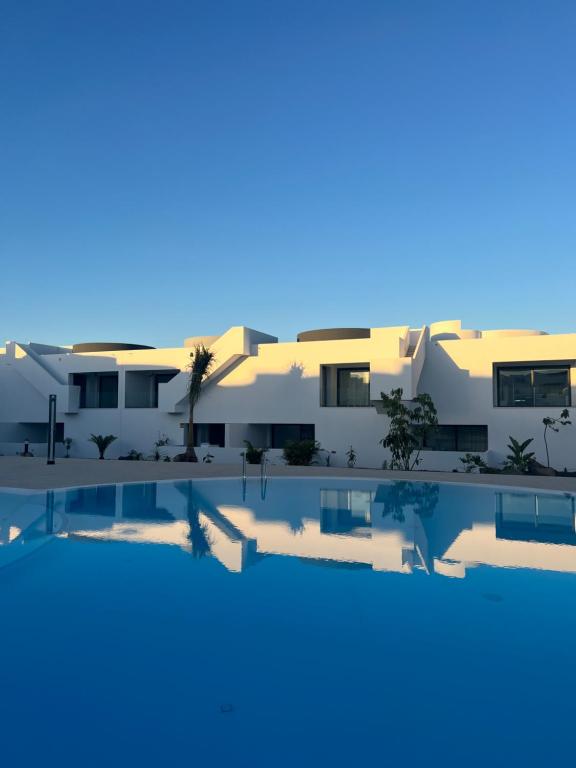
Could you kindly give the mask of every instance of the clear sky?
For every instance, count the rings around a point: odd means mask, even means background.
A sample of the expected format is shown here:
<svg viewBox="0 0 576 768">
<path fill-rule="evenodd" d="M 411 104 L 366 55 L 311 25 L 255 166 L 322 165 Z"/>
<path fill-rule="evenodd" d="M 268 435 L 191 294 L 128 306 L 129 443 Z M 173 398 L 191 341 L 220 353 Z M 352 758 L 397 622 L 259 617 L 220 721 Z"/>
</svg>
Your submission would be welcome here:
<svg viewBox="0 0 576 768">
<path fill-rule="evenodd" d="M 0 338 L 65 343 L 103 339 L 178 346 L 185 336 L 221 332 L 231 325 L 248 325 L 289 339 L 306 328 L 345 325 L 376 326 L 461 318 L 468 327 L 540 327 L 552 331 L 576 330 L 576 2 L 568 0 L 0 0 Z"/>
</svg>

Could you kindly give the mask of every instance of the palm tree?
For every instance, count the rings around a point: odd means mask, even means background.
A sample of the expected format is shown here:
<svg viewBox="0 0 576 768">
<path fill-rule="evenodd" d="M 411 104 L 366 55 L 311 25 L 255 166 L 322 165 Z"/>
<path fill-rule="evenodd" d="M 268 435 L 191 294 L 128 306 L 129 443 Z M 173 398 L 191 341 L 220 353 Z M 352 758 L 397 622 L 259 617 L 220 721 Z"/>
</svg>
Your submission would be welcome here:
<svg viewBox="0 0 576 768">
<path fill-rule="evenodd" d="M 194 446 L 194 409 L 200 397 L 202 385 L 209 374 L 214 363 L 215 357 L 214 353 L 202 344 L 198 344 L 191 354 L 190 373 L 188 387 L 189 417 L 186 447 L 185 453 L 181 455 L 184 461 L 194 462 L 198 461 Z"/>
<path fill-rule="evenodd" d="M 189 489 L 187 508 L 187 515 L 189 526 L 189 530 L 187 536 L 191 548 L 190 550 L 193 557 L 198 558 L 203 558 L 211 553 L 212 542 L 206 525 L 200 521 L 200 511 L 198 506 L 193 502 L 191 489 Z"/>
<path fill-rule="evenodd" d="M 94 443 L 97 447 L 99 452 L 99 459 L 103 460 L 105 452 L 109 445 L 117 439 L 117 437 L 113 435 L 99 435 L 91 434 L 89 441 Z"/>
</svg>

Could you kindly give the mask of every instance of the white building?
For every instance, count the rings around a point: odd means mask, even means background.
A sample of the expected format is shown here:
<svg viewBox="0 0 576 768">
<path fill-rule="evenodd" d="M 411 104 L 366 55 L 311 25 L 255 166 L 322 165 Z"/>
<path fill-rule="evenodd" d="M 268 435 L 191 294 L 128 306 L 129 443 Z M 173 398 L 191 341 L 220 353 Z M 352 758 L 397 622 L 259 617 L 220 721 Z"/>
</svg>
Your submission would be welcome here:
<svg viewBox="0 0 576 768">
<path fill-rule="evenodd" d="M 170 440 L 162 452 L 170 456 L 183 450 L 187 426 L 187 368 L 193 346 L 202 341 L 214 350 L 217 361 L 195 412 L 200 458 L 209 450 L 216 462 L 237 461 L 247 439 L 257 446 L 270 448 L 270 460 L 280 462 L 283 443 L 290 439 L 315 438 L 324 450 L 318 461 L 343 466 L 351 444 L 358 455 L 357 466 L 380 467 L 388 455 L 378 442 L 386 435 L 388 420 L 379 410 L 380 394 L 401 386 L 407 400 L 422 392 L 430 393 L 438 410 L 440 428 L 422 454 L 421 469 L 461 469 L 459 459 L 465 452 L 478 453 L 495 466 L 504 459 L 509 434 L 521 440 L 531 438 L 538 460 L 546 462 L 542 419 L 568 408 L 574 423 L 576 334 L 551 335 L 533 330 L 476 331 L 463 329 L 457 320 L 413 329 L 406 326 L 364 329 L 333 329 L 301 333 L 295 342 L 279 343 L 275 337 L 243 327 L 233 327 L 221 336 L 187 338 L 182 347 L 157 349 L 135 345 L 98 343 L 63 346 L 10 342 L 0 352 L 0 453 L 18 454 L 28 439 L 36 456 L 44 454 L 49 394 L 57 394 L 58 438 L 72 438 L 71 456 L 97 457 L 97 450 L 88 440 L 91 433 L 117 435 L 107 454 L 111 459 L 135 449 L 148 457 L 160 436 Z M 576 423 L 549 435 L 551 464 L 557 468 L 576 469 Z"/>
</svg>

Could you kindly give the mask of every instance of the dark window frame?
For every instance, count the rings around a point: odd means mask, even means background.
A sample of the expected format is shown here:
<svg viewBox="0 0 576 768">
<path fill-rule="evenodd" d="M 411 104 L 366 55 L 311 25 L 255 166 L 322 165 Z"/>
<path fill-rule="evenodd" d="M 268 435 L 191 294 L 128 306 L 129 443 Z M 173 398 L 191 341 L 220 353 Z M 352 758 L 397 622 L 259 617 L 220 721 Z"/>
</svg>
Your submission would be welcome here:
<svg viewBox="0 0 576 768">
<path fill-rule="evenodd" d="M 320 374 L 319 378 L 320 386 L 320 407 L 327 408 L 367 408 L 372 407 L 370 400 L 371 362 L 353 362 L 349 361 L 344 363 L 324 363 L 320 364 Z M 368 373 L 368 403 L 360 405 L 347 405 L 340 402 L 340 372 L 357 372 Z M 332 393 L 334 396 L 334 402 L 327 402 L 333 398 L 328 396 L 328 391 L 333 388 Z M 333 385 L 331 383 L 332 376 L 334 376 Z"/>
<path fill-rule="evenodd" d="M 370 407 L 370 367 L 336 366 L 336 407 L 341 408 L 361 408 Z M 342 373 L 350 373 L 348 372 L 363 373 L 368 373 L 368 401 L 366 404 L 356 405 L 345 404 L 341 403 L 341 396 L 340 377 Z"/>
<path fill-rule="evenodd" d="M 207 429 L 208 433 L 208 446 L 226 448 L 226 422 L 194 422 L 193 428 L 194 430 L 194 448 L 202 447 L 198 436 L 200 428 Z M 180 425 L 183 431 L 183 446 L 187 443 L 189 424 L 186 422 Z"/>
<path fill-rule="evenodd" d="M 507 363 L 493 363 L 493 406 L 499 408 L 540 408 L 544 409 L 555 408 L 572 408 L 572 377 L 571 370 L 574 365 L 574 361 L 566 360 L 537 362 L 536 361 Z M 567 377 L 567 402 L 560 404 L 535 404 L 536 390 L 534 382 L 534 372 L 542 370 L 551 370 L 565 372 Z M 501 404 L 501 393 L 500 376 L 501 372 L 514 372 L 529 371 L 531 375 L 532 404 Z"/>
<path fill-rule="evenodd" d="M 424 438 L 422 450 L 426 451 L 464 453 L 485 453 L 489 450 L 488 425 L 480 424 L 464 424 L 448 425 L 440 424 L 437 429 L 448 430 L 453 430 L 453 447 L 443 448 L 439 448 L 426 443 L 434 438 L 435 430 Z M 465 430 L 470 430 L 472 429 L 483 430 L 483 438 L 485 435 L 485 447 L 481 448 L 472 448 L 463 446 L 465 436 Z"/>
<path fill-rule="evenodd" d="M 287 442 L 291 441 L 290 439 L 286 439 L 282 445 L 277 444 L 280 442 L 275 434 L 278 429 L 284 427 L 290 427 L 299 428 L 299 436 L 296 441 L 311 440 L 315 440 L 316 430 L 316 425 L 309 423 L 271 423 L 270 426 L 270 439 L 269 437 L 270 448 L 282 450 Z M 310 433 L 307 436 L 306 432 Z"/>
<path fill-rule="evenodd" d="M 76 371 L 71 374 L 71 378 L 72 385 L 80 387 L 79 408 L 89 410 L 113 410 L 119 408 L 119 400 L 120 384 L 118 371 Z M 116 405 L 100 405 L 102 392 L 101 391 L 101 380 L 106 377 L 116 379 Z M 96 377 L 96 388 L 98 404 L 94 405 L 86 405 L 87 385 L 89 376 Z"/>
</svg>

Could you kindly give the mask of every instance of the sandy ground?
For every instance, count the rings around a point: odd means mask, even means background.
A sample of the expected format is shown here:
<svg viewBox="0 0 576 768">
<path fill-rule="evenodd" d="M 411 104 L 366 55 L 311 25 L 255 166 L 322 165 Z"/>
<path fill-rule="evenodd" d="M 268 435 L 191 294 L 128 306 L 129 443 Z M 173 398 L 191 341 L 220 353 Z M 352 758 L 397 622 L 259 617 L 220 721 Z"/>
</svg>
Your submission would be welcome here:
<svg viewBox="0 0 576 768">
<path fill-rule="evenodd" d="M 78 459 L 57 459 L 56 464 L 49 466 L 44 458 L 0 457 L 0 488 L 43 489 L 117 483 L 212 477 L 241 477 L 241 464 L 195 464 L 164 462 Z M 292 467 L 276 465 L 268 465 L 268 475 L 284 477 L 332 477 L 369 478 L 387 480 L 399 479 L 403 480 L 433 482 L 461 482 L 489 485 L 510 486 L 571 492 L 576 492 L 576 478 L 492 475 L 433 472 L 398 472 L 359 468 L 349 469 L 316 466 L 312 467 Z M 260 466 L 248 466 L 248 475 L 260 476 Z"/>
</svg>

